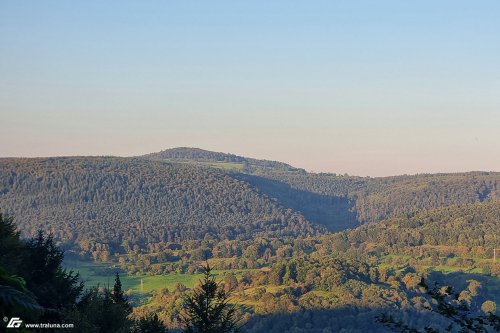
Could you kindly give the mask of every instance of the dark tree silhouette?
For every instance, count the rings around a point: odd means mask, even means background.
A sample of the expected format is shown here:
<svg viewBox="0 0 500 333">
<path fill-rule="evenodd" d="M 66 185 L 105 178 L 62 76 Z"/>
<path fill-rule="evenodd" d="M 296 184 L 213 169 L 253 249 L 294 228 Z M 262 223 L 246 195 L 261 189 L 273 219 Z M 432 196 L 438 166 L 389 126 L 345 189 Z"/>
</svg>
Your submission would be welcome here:
<svg viewBox="0 0 500 333">
<path fill-rule="evenodd" d="M 111 300 L 116 304 L 122 305 L 124 309 L 127 313 L 131 312 L 132 308 L 128 300 L 124 295 L 120 278 L 118 272 L 117 272 L 115 276 L 115 283 L 111 292 L 110 295 Z"/>
<path fill-rule="evenodd" d="M 216 282 L 215 276 L 211 274 L 211 269 L 208 263 L 203 269 L 204 276 L 199 287 L 194 290 L 192 294 L 184 299 L 184 308 L 186 314 L 184 320 L 185 324 L 184 333 L 227 333 L 238 332 L 238 324 L 235 315 L 235 306 L 229 303 L 230 297 L 230 292 L 226 292 L 221 284 Z"/>
<path fill-rule="evenodd" d="M 168 331 L 164 326 L 162 322 L 159 320 L 158 315 L 154 313 L 137 320 L 131 330 L 132 333 L 167 333 Z"/>
</svg>

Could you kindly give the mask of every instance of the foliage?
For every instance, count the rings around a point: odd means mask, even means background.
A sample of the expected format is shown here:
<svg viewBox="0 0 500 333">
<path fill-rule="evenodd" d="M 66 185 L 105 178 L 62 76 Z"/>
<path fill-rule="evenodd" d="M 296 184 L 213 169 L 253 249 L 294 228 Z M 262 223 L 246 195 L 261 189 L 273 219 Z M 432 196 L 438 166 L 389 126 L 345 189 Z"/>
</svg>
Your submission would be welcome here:
<svg viewBox="0 0 500 333">
<path fill-rule="evenodd" d="M 437 313 L 442 316 L 450 319 L 452 323 L 450 323 L 446 330 L 451 331 L 457 329 L 462 333 L 470 332 L 475 333 L 498 332 L 500 329 L 500 317 L 495 314 L 490 312 L 485 315 L 478 315 L 473 312 L 468 304 L 461 299 L 461 294 L 455 294 L 452 287 L 435 285 L 433 288 L 429 288 L 422 278 L 420 284 L 432 298 L 435 302 L 430 302 L 426 309 L 429 311 Z M 413 333 L 423 332 L 428 333 L 440 332 L 431 326 L 427 326 L 422 329 L 413 328 L 400 320 L 396 320 L 390 315 L 384 313 L 377 317 L 377 320 L 395 331 Z"/>
<path fill-rule="evenodd" d="M 95 260 L 108 261 L 115 252 L 128 253 L 146 249 L 146 244 L 161 244 L 203 239 L 250 239 L 256 236 L 277 237 L 317 234 L 322 229 L 309 223 L 300 213 L 283 207 L 251 186 L 219 170 L 130 158 L 94 157 L 70 158 L 23 159 L 0 159 L 0 200 L 5 207 L 9 207 L 9 213 L 17 216 L 17 223 L 24 236 L 32 236 L 42 228 L 70 247 Z"/>
<path fill-rule="evenodd" d="M 1 247 L 1 263 L 10 263 L 9 270 L 20 276 L 13 275 L 0 266 L 0 318 L 17 316 L 26 321 L 59 322 L 72 323 L 76 326 L 69 331 L 74 332 L 130 332 L 133 328 L 137 332 L 149 332 L 153 329 L 159 332 L 165 332 L 164 326 L 160 325 L 157 318 L 147 318 L 136 323 L 128 317 L 132 310 L 130 303 L 124 295 L 121 285 L 120 277 L 117 273 L 112 291 L 105 289 L 101 291 L 96 287 L 83 291 L 83 284 L 80 280 L 79 275 L 71 271 L 67 272 L 61 265 L 64 257 L 63 251 L 55 244 L 51 236 L 45 236 L 43 232 L 39 232 L 36 238 L 25 241 L 19 240 L 19 235 L 13 226 L 13 219 L 0 214 L 0 230 L 5 231 L 0 235 L 1 239 L 12 245 L 11 247 Z M 4 328 L 5 322 L 1 321 L 0 328 Z"/>
<path fill-rule="evenodd" d="M 26 287 L 26 282 L 22 278 L 9 274 L 0 266 L 0 317 L 4 318 L 5 316 L 9 317 L 17 313 L 38 313 L 43 309 L 37 302 L 34 295 Z"/>
<path fill-rule="evenodd" d="M 211 269 L 208 262 L 204 268 L 204 276 L 200 283 L 199 287 L 195 289 L 191 295 L 186 297 L 184 301 L 185 316 L 184 320 L 185 324 L 184 332 L 189 333 L 229 333 L 238 331 L 235 309 L 233 305 L 229 303 L 230 297 L 230 293 L 225 291 L 220 284 L 216 282 L 215 277 L 211 273 Z"/>
<path fill-rule="evenodd" d="M 27 242 L 20 239 L 12 218 L 0 216 L 0 307 L 4 313 L 16 306 L 28 318 L 72 322 L 77 326 L 71 332 L 162 332 L 167 328 L 198 332 L 211 329 L 210 323 L 227 321 L 229 329 L 237 328 L 229 323 L 238 316 L 248 332 L 385 332 L 390 327 L 409 332 L 432 332 L 454 328 L 481 332 L 481 327 L 498 328 L 497 310 L 500 266 L 492 261 L 492 249 L 498 245 L 498 223 L 500 216 L 499 173 L 440 174 L 373 178 L 308 173 L 279 162 L 255 160 L 233 155 L 181 148 L 135 158 L 90 157 L 24 159 L 0 159 L 0 201 L 17 215 L 16 222 Z M 61 267 L 64 249 L 72 260 L 91 259 L 97 271 L 93 280 L 104 284 L 117 269 L 128 275 L 116 276 L 112 290 L 95 287 L 83 292 L 78 275 Z M 453 287 L 457 292 L 430 289 L 421 283 L 422 279 Z M 199 263 L 205 258 L 211 263 L 199 286 L 192 290 L 200 272 Z M 147 302 L 136 304 L 141 279 L 145 282 Z M 375 322 L 376 316 L 386 321 L 386 326 Z M 132 302 L 125 296 L 129 287 L 132 293 Z M 225 171 L 212 167 L 226 165 Z M 231 303 L 245 305 L 236 308 Z"/>
<path fill-rule="evenodd" d="M 157 314 L 153 313 L 145 316 L 136 321 L 131 330 L 131 333 L 167 333 L 168 331 L 163 324 L 159 319 Z"/>
</svg>

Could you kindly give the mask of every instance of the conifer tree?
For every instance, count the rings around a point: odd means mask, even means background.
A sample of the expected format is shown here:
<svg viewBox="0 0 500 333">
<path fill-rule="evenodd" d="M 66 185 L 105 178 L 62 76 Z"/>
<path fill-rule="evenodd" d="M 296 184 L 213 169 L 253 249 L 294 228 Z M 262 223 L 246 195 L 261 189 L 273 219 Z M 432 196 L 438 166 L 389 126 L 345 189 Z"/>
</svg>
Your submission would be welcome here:
<svg viewBox="0 0 500 333">
<path fill-rule="evenodd" d="M 236 317 L 235 306 L 229 303 L 230 297 L 230 292 L 225 292 L 221 284 L 216 282 L 214 277 L 211 273 L 211 269 L 208 263 L 203 269 L 204 276 L 199 287 L 194 290 L 191 296 L 186 297 L 184 301 L 184 307 L 186 314 L 184 320 L 185 324 L 184 333 L 229 333 L 238 332 L 238 327 Z"/>
</svg>

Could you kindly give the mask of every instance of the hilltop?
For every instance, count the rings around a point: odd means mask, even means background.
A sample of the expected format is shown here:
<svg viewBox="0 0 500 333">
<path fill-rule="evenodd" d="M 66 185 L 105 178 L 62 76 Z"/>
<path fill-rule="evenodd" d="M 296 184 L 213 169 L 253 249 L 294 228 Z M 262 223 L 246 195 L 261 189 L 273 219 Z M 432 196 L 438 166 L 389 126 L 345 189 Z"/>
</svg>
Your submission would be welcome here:
<svg viewBox="0 0 500 333">
<path fill-rule="evenodd" d="M 153 160 L 177 162 L 183 162 L 196 163 L 228 169 L 243 170 L 247 172 L 253 172 L 260 169 L 272 169 L 286 171 L 291 171 L 306 172 L 302 169 L 293 167 L 290 165 L 282 162 L 258 159 L 250 158 L 227 153 L 209 151 L 198 148 L 180 147 L 178 148 L 167 149 L 159 152 L 147 154 L 139 157 Z"/>
</svg>

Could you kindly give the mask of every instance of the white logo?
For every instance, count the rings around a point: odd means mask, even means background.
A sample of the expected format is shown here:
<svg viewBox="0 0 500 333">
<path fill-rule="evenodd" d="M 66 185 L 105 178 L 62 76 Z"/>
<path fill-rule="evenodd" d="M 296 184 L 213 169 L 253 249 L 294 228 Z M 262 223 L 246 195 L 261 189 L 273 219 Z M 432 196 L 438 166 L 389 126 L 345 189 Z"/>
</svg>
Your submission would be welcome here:
<svg viewBox="0 0 500 333">
<path fill-rule="evenodd" d="M 22 319 L 21 321 L 19 317 L 12 317 L 7 325 L 7 328 L 19 328 L 22 323 Z"/>
</svg>

